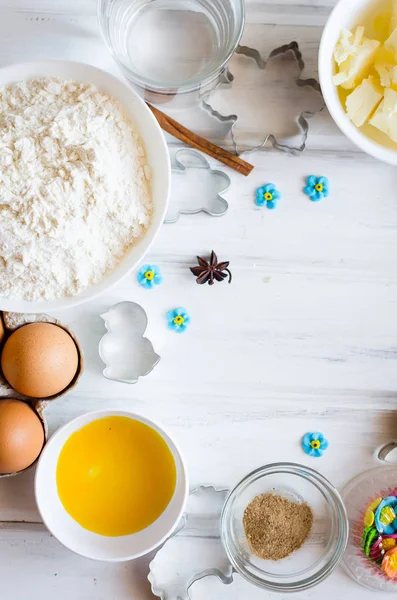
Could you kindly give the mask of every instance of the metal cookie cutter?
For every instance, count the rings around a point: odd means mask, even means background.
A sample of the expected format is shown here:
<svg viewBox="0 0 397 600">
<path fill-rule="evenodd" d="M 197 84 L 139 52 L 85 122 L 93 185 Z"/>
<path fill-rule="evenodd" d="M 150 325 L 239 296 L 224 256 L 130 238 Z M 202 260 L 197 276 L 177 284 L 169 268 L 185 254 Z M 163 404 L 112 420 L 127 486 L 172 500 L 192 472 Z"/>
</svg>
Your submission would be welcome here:
<svg viewBox="0 0 397 600">
<path fill-rule="evenodd" d="M 211 216 L 223 216 L 227 211 L 229 206 L 227 201 L 220 195 L 228 190 L 231 180 L 223 171 L 212 169 L 206 158 L 198 151 L 187 149 L 181 149 L 175 154 L 172 180 L 171 201 L 165 220 L 167 224 L 177 222 L 181 214 L 195 214 L 203 212 Z"/>
<path fill-rule="evenodd" d="M 228 68 L 215 87 L 203 99 L 202 103 L 204 108 L 214 117 L 223 123 L 230 123 L 230 132 L 235 153 L 238 155 L 262 149 L 269 141 L 275 149 L 292 154 L 300 154 L 305 148 L 309 130 L 308 119 L 325 109 L 325 104 L 323 99 L 320 106 L 315 110 L 304 110 L 295 119 L 298 127 L 301 141 L 300 145 L 290 145 L 283 143 L 272 133 L 266 133 L 260 144 L 241 151 L 239 149 L 235 129 L 237 123 L 239 119 L 239 114 L 224 115 L 214 109 L 211 103 L 211 97 L 220 86 L 231 86 L 235 78 Z M 266 60 L 262 59 L 260 53 L 255 49 L 244 46 L 238 46 L 236 54 L 243 55 L 254 60 L 258 68 L 262 71 L 266 69 L 270 60 L 283 55 L 292 54 L 293 57 L 298 67 L 298 75 L 292 79 L 297 87 L 309 87 L 319 94 L 322 99 L 321 89 L 319 82 L 313 78 L 304 79 L 302 76 L 305 68 L 305 64 L 297 42 L 294 41 L 273 50 Z"/>
<path fill-rule="evenodd" d="M 191 492 L 187 506 L 187 510 L 177 530 L 174 534 L 157 553 L 149 566 L 150 571 L 148 577 L 153 594 L 164 600 L 190 600 L 189 591 L 194 583 L 208 576 L 217 576 L 225 585 L 233 582 L 233 569 L 223 548 L 220 536 L 220 517 L 222 508 L 229 490 L 225 489 L 218 489 L 211 486 L 200 486 Z"/>
<path fill-rule="evenodd" d="M 155 353 L 152 343 L 144 336 L 148 322 L 147 316 L 144 310 L 139 304 L 129 301 L 125 301 L 117 304 L 101 316 L 105 323 L 107 332 L 99 342 L 99 355 L 106 366 L 102 374 L 108 379 L 128 383 L 136 383 L 140 377 L 148 375 L 160 360 L 160 356 Z"/>
</svg>

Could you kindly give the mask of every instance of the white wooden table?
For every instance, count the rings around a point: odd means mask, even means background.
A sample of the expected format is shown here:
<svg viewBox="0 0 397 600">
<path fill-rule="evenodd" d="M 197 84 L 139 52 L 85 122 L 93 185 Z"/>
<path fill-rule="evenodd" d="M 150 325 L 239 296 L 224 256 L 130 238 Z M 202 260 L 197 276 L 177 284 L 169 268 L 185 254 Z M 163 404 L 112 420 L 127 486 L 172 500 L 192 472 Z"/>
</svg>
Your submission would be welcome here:
<svg viewBox="0 0 397 600">
<path fill-rule="evenodd" d="M 46 409 L 51 431 L 83 412 L 102 407 L 128 407 L 162 421 L 178 439 L 187 459 L 192 484 L 232 485 L 252 468 L 271 461 L 299 461 L 318 469 L 336 485 L 341 487 L 353 476 L 376 465 L 375 448 L 397 437 L 397 170 L 363 155 L 342 136 L 326 112 L 312 122 L 307 152 L 298 158 L 269 150 L 250 157 L 256 168 L 248 179 L 231 172 L 230 210 L 219 220 L 202 215 L 182 218 L 177 225 L 164 226 L 148 259 L 160 265 L 165 277 L 162 287 L 151 293 L 139 288 L 133 276 L 108 294 L 75 310 L 56 314 L 77 333 L 86 355 L 86 370 L 77 389 Z M 54 539 L 40 522 L 33 495 L 33 474 L 0 481 L 0 600 L 128 600 L 148 600 L 152 597 L 146 577 L 149 559 L 118 565 L 98 564 L 71 554 Z M 94 0 L 0 0 L 0 65 L 35 58 L 73 58 L 115 70 L 111 59 L 97 34 Z M 96 346 L 104 330 L 99 314 L 123 298 L 138 301 L 147 309 L 163 359 L 152 374 L 133 387 L 104 380 Z M 279 44 L 297 38 L 305 55 L 308 76 L 315 74 L 320 33 L 335 0 L 249 0 L 245 41 L 266 53 Z M 197 287 L 188 269 L 197 254 L 208 254 L 213 248 L 222 260 L 230 260 L 234 284 Z M 213 579 L 194 585 L 192 600 L 274 598 L 274 594 L 254 590 L 238 580 L 228 587 Z M 324 600 L 376 597 L 374 593 L 357 586 L 339 570 L 318 588 L 295 596 L 299 600 L 320 597 Z M 332 197 L 313 205 L 301 192 L 305 176 L 313 173 L 329 176 Z M 321 460 L 310 459 L 300 449 L 300 437 L 309 430 L 322 430 L 330 440 L 330 448 Z M 276 211 L 257 210 L 253 203 L 255 188 L 269 181 L 275 181 L 284 195 Z M 176 305 L 185 305 L 192 317 L 191 329 L 181 337 L 165 330 L 163 313 Z M 205 117 L 199 127 L 205 135 L 211 135 L 211 122 Z"/>
</svg>

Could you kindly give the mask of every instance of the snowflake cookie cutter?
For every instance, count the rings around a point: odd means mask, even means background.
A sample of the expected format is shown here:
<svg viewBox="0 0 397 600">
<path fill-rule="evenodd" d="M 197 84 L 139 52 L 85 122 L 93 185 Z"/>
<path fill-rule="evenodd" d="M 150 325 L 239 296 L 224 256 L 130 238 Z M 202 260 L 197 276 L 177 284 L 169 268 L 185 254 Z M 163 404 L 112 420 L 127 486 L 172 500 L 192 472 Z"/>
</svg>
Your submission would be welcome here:
<svg viewBox="0 0 397 600">
<path fill-rule="evenodd" d="M 291 145 L 281 142 L 273 133 L 267 133 L 260 144 L 248 148 L 240 152 L 235 132 L 235 129 L 239 119 L 239 115 L 235 114 L 225 115 L 212 107 L 211 102 L 211 97 L 217 89 L 223 86 L 231 86 L 235 78 L 228 67 L 216 85 L 211 91 L 206 94 L 202 100 L 202 106 L 208 113 L 222 123 L 230 123 L 230 133 L 234 150 L 237 156 L 263 149 L 269 141 L 274 149 L 295 155 L 302 153 L 305 149 L 309 131 L 309 125 L 308 120 L 324 110 L 325 106 L 324 100 L 317 110 L 304 110 L 298 114 L 295 120 L 300 134 L 301 142 L 299 145 Z M 277 48 L 271 51 L 265 61 L 258 50 L 245 46 L 237 46 L 236 54 L 245 56 L 255 61 L 257 67 L 261 70 L 265 70 L 270 60 L 283 55 L 292 54 L 298 68 L 298 73 L 294 80 L 295 85 L 300 88 L 303 87 L 309 87 L 319 94 L 322 100 L 322 94 L 319 82 L 314 78 L 310 78 L 304 79 L 302 76 L 306 66 L 297 41 L 294 41 Z"/>
<path fill-rule="evenodd" d="M 175 153 L 172 170 L 172 180 L 171 201 L 164 222 L 168 224 L 176 223 L 181 215 L 197 214 L 202 212 L 214 217 L 224 216 L 230 205 L 221 195 L 229 189 L 231 182 L 230 177 L 221 170 L 213 169 L 205 157 L 199 151 L 188 149 L 181 149 Z M 190 178 L 191 182 L 190 188 L 185 178 Z M 203 204 L 204 197 L 208 203 Z"/>
<path fill-rule="evenodd" d="M 173 534 L 158 551 L 150 564 L 148 578 L 153 594 L 163 600 L 191 600 L 190 591 L 195 582 L 214 575 L 224 584 L 231 584 L 235 572 L 224 550 L 220 537 L 220 516 L 225 500 L 229 493 L 228 489 L 200 485 L 190 493 L 186 511 L 177 529 Z M 189 566 L 197 560 L 196 566 Z M 196 540 L 193 545 L 192 539 Z"/>
</svg>

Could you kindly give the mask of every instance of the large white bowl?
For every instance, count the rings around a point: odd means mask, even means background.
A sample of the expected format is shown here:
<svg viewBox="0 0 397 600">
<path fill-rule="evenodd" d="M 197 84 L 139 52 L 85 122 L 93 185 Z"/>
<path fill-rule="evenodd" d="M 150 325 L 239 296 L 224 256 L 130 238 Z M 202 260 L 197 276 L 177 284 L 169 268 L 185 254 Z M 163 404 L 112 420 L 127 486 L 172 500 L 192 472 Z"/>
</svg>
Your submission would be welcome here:
<svg viewBox="0 0 397 600">
<path fill-rule="evenodd" d="M 117 78 L 104 71 L 87 64 L 69 61 L 47 60 L 13 65 L 0 69 L 0 86 L 14 82 L 40 77 L 49 77 L 54 76 L 64 79 L 89 82 L 97 86 L 99 90 L 108 93 L 120 101 L 125 111 L 137 125 L 145 145 L 148 161 L 152 171 L 152 179 L 151 184 L 154 209 L 152 222 L 145 235 L 128 253 L 117 268 L 104 278 L 99 284 L 91 286 L 76 296 L 46 301 L 33 302 L 8 299 L 0 296 L 0 310 L 19 312 L 35 312 L 65 309 L 89 300 L 113 286 L 134 269 L 148 251 L 160 229 L 166 213 L 170 189 L 170 162 L 168 150 L 163 133 L 151 111 L 135 92 Z"/>
<path fill-rule="evenodd" d="M 342 132 L 362 150 L 366 153 L 380 160 L 390 164 L 397 165 L 397 151 L 383 146 L 372 140 L 355 127 L 348 117 L 342 105 L 338 95 L 337 89 L 332 80 L 335 70 L 333 58 L 333 52 L 340 36 L 341 30 L 345 28 L 350 28 L 360 25 L 359 19 L 362 12 L 368 7 L 376 5 L 376 0 L 340 0 L 329 17 L 322 36 L 319 54 L 319 73 L 320 83 L 325 102 L 332 117 Z"/>
<path fill-rule="evenodd" d="M 52 534 L 65 546 L 74 552 L 85 557 L 101 561 L 116 562 L 132 560 L 150 552 L 162 543 L 172 533 L 179 522 L 184 510 L 188 496 L 188 477 L 182 456 L 176 444 L 161 426 L 142 416 L 125 410 L 100 410 L 85 414 L 73 420 L 55 432 L 45 447 L 38 462 L 35 479 L 35 495 L 38 508 L 44 523 Z M 116 537 L 109 537 L 96 534 L 85 529 L 74 520 L 65 510 L 58 495 L 56 481 L 56 471 L 59 455 L 66 441 L 71 434 L 91 422 L 109 416 L 123 416 L 137 420 L 151 427 L 165 440 L 175 460 L 177 475 L 176 487 L 170 503 L 157 520 L 145 529 L 135 534 Z"/>
</svg>

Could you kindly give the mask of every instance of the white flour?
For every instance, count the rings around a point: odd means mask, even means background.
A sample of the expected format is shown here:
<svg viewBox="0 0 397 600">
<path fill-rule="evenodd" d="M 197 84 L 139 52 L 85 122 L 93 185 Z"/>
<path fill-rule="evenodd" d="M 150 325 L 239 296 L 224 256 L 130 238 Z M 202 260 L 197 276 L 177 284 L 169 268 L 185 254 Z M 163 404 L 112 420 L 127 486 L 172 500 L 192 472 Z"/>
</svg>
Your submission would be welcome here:
<svg viewBox="0 0 397 600">
<path fill-rule="evenodd" d="M 115 268 L 128 250 L 145 231 L 150 223 L 152 204 L 149 182 L 150 170 L 146 163 L 145 153 L 139 134 L 116 100 L 100 92 L 92 85 L 50 78 L 33 80 L 0 88 L 0 295 L 27 300 L 51 299 L 76 295 L 86 287 L 102 280 L 106 273 Z"/>
</svg>

